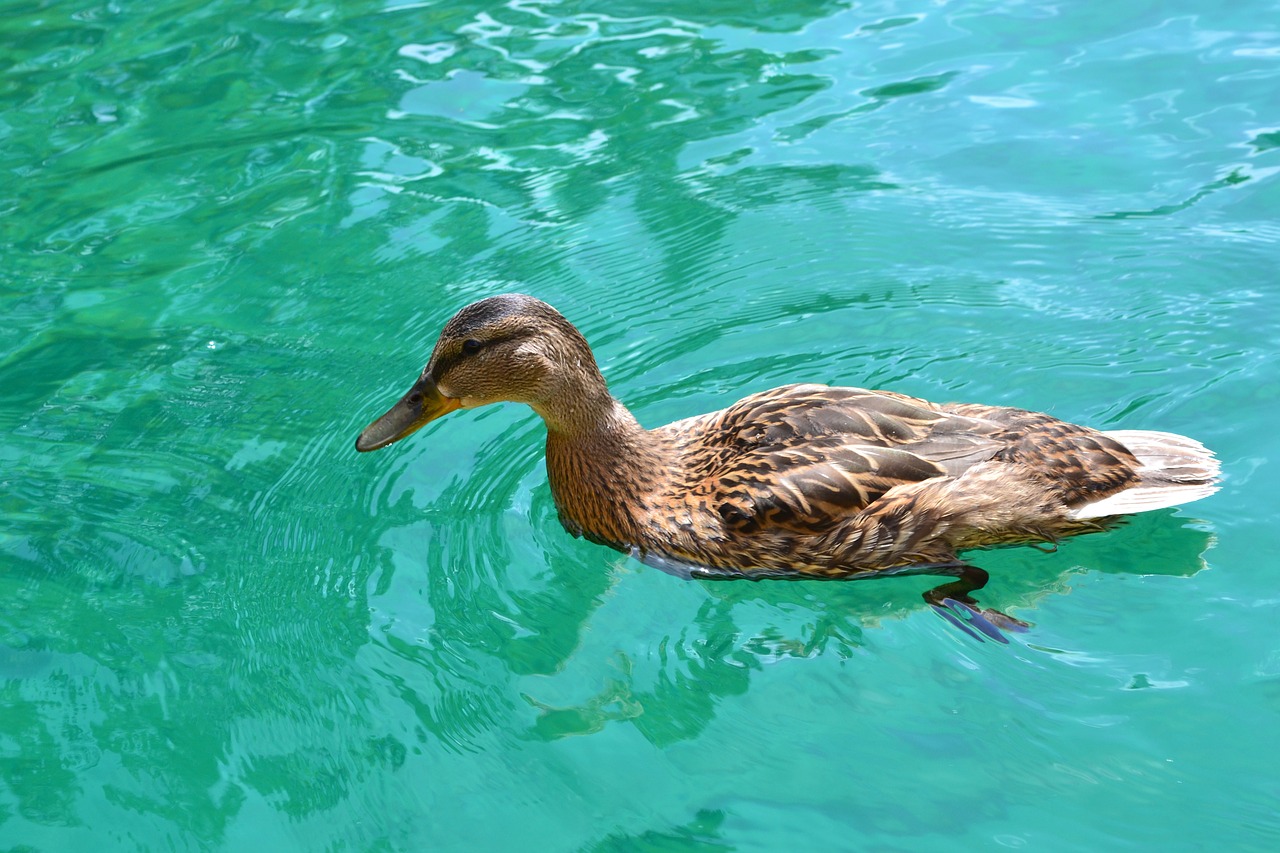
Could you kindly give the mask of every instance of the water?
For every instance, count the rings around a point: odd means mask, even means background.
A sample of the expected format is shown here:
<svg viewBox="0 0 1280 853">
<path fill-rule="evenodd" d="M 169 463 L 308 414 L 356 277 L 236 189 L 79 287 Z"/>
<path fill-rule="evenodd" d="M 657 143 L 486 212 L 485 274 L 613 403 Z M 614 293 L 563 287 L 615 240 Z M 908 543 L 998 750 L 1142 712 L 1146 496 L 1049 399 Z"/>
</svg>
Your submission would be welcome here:
<svg viewBox="0 0 1280 853">
<path fill-rule="evenodd" d="M 1280 245 L 1280 11 L 1274 0 L 1233 3 L 629 2 L 85 3 L 0 4 L 0 513 L 0 848 L 30 850 L 630 850 L 1273 849 L 1280 840 L 1280 654 L 1274 517 Z M 471 299 L 515 288 L 551 301 L 587 333 L 615 391 L 648 426 L 707 410 L 784 381 L 826 381 L 1040 409 L 1094 426 L 1182 431 L 1218 450 L 1229 479 L 1216 497 L 1042 554 L 1024 547 L 981 556 L 994 578 L 982 601 L 1035 624 L 1010 646 L 977 645 L 926 610 L 918 577 L 856 584 L 686 582 L 565 534 L 557 524 L 541 464 L 541 424 L 520 406 L 457 413 L 388 451 L 357 457 L 354 435 L 409 385 L 446 318 Z"/>
</svg>

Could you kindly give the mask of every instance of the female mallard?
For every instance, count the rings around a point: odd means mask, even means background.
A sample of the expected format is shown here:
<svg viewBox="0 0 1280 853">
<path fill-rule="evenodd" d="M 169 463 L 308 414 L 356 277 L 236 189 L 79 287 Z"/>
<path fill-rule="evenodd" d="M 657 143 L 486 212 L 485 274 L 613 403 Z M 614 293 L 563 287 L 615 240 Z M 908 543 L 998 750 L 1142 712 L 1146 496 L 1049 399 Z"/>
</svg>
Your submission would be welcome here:
<svg viewBox="0 0 1280 853">
<path fill-rule="evenodd" d="M 753 394 L 723 410 L 646 430 L 609 391 L 585 337 L 550 305 L 524 295 L 500 295 L 465 306 L 446 325 L 423 372 L 406 395 L 360 434 L 355 449 L 366 452 L 387 446 L 449 411 L 503 401 L 527 403 L 547 424 L 546 463 L 559 518 L 570 533 L 613 547 L 682 576 L 851 578 L 912 572 L 958 576 L 924 597 L 951 621 L 1002 640 L 996 625 L 1012 630 L 1026 625 L 993 610 L 978 610 L 969 593 L 985 585 L 986 573 L 957 559 L 961 550 L 1019 543 L 1054 542 L 1067 535 L 1101 529 L 1115 515 L 1175 506 L 1216 492 L 1219 463 L 1201 443 L 1175 434 L 1147 431 L 1098 431 L 1025 410 L 970 404 L 937 404 L 891 392 L 800 383 Z"/>
</svg>

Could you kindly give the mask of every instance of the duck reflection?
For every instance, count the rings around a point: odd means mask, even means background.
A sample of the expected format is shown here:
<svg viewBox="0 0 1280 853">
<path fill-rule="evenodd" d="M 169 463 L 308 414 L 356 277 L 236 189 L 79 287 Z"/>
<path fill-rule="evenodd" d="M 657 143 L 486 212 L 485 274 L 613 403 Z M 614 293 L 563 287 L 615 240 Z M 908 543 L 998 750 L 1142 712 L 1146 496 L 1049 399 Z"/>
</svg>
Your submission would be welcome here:
<svg viewBox="0 0 1280 853">
<path fill-rule="evenodd" d="M 575 702 L 557 702 L 546 697 L 561 692 L 557 684 L 543 693 L 531 688 L 525 698 L 537 713 L 530 734 L 549 740 L 601 731 L 612 723 L 626 722 L 659 747 L 696 735 L 711 721 L 721 700 L 748 692 L 753 674 L 790 660 L 832 655 L 852 661 L 874 644 L 878 629 L 928 609 L 919 596 L 926 579 L 888 578 L 866 583 L 803 581 L 722 582 L 704 579 L 691 584 L 658 575 L 654 583 L 689 604 L 684 588 L 696 588 L 696 605 L 679 626 L 638 645 L 586 644 L 558 664 L 551 678 L 574 682 L 595 676 L 599 689 Z M 986 555 L 994 576 L 987 590 L 995 606 L 1026 616 L 1047 596 L 1068 593 L 1072 576 L 1093 572 L 1188 577 L 1205 567 L 1204 554 L 1213 544 L 1213 536 L 1194 521 L 1178 524 L 1168 511 L 1138 518 L 1101 536 L 1077 539 L 1050 554 L 1007 551 Z M 593 608 L 584 613 L 580 634 L 611 635 L 618 629 L 609 615 Z M 612 574 L 618 584 L 633 583 L 646 569 L 615 559 Z M 679 606 L 661 617 L 678 616 L 685 610 Z M 586 568 L 570 558 L 572 573 Z M 654 617 L 650 625 L 665 625 L 665 618 Z"/>
</svg>

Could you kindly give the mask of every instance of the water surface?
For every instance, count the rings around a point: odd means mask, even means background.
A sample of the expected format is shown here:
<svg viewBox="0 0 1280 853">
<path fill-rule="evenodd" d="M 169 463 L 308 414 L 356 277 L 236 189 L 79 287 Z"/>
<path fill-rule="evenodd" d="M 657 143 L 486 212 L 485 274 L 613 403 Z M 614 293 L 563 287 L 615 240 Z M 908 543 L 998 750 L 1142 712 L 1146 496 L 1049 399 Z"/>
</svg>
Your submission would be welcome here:
<svg viewBox="0 0 1280 853">
<path fill-rule="evenodd" d="M 605 2 L 87 3 L 0 3 L 0 601 L 0 847 L 41 850 L 632 850 L 1273 849 L 1280 841 L 1280 624 L 1272 479 L 1280 349 L 1280 7 L 1268 0 L 1211 8 L 1199 3 Z M 551 301 L 587 334 L 615 392 L 650 427 L 789 381 L 834 382 L 1035 409 L 1103 428 L 1159 428 L 1193 435 L 1220 453 L 1228 479 L 1218 496 L 1043 553 L 1024 548 L 981 555 L 993 578 L 982 601 L 1035 624 L 1010 646 L 978 645 L 935 617 L 919 598 L 927 578 L 852 584 L 685 582 L 563 533 L 543 473 L 540 422 L 516 405 L 456 414 L 388 451 L 357 457 L 354 434 L 409 386 L 444 321 L 465 302 L 509 289 Z"/>
</svg>

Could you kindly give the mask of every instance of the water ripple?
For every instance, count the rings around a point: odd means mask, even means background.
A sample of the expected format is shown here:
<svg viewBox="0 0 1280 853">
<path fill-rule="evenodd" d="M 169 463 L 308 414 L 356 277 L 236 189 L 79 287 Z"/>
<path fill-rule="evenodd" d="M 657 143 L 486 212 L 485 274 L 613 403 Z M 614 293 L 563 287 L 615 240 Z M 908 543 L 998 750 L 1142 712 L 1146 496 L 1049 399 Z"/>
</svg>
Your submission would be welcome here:
<svg viewBox="0 0 1280 853">
<path fill-rule="evenodd" d="M 73 849 L 122 838 L 131 847 L 503 849 L 522 836 L 562 849 L 696 845 L 777 849 L 1060 843 L 1093 850 L 1131 843 L 1263 849 L 1276 828 L 1264 788 L 1275 757 L 1233 735 L 1275 709 L 1272 596 L 1268 597 L 1270 411 L 1276 395 L 1276 18 L 1273 0 L 1192 9 L 1125 3 L 1098 14 L 1082 5 L 790 2 L 684 4 L 678 11 L 638 2 L 297 3 L 270 9 L 167 0 L 6 9 L 0 128 L 0 298 L 7 320 L 0 335 L 0 689 L 4 689 L 0 833 L 28 845 Z M 1175 429 L 1205 439 L 1224 459 L 1230 480 L 1213 502 L 1150 516 L 1052 553 L 985 552 L 986 601 L 1038 623 L 1027 644 L 979 649 L 927 612 L 915 580 L 846 585 L 686 583 L 561 530 L 542 466 L 543 427 L 521 406 L 456 413 L 381 454 L 355 454 L 353 435 L 406 390 L 445 320 L 465 302 L 513 289 L 553 301 L 590 339 L 615 391 L 650 426 L 708 410 L 783 381 L 827 381 L 1042 409 L 1097 425 Z M 885 782 L 883 767 L 915 768 L 907 783 Z M 1133 820 L 1163 802 L 1162 821 Z"/>
</svg>

